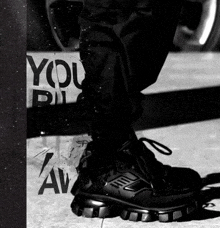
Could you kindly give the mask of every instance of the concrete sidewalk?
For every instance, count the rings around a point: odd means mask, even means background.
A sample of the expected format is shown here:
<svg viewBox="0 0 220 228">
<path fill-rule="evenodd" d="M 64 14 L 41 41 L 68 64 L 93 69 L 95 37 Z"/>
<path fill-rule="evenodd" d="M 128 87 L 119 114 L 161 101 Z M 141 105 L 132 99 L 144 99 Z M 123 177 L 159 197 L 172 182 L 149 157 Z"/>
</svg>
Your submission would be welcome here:
<svg viewBox="0 0 220 228">
<path fill-rule="evenodd" d="M 43 178 L 39 178 L 39 171 L 42 164 L 38 166 L 30 161 L 28 163 L 28 227 L 32 228 L 36 227 L 52 227 L 56 228 L 67 227 L 79 228 L 86 227 L 118 227 L 122 228 L 129 227 L 168 227 L 219 227 L 220 225 L 220 170 L 219 166 L 220 162 L 220 155 L 219 157 L 220 145 L 220 119 L 216 120 L 206 121 L 198 123 L 188 124 L 144 131 L 136 133 L 140 136 L 150 137 L 170 147 L 173 151 L 173 155 L 167 157 L 158 153 L 156 156 L 162 162 L 173 165 L 189 167 L 196 169 L 204 179 L 206 185 L 202 192 L 202 199 L 205 208 L 201 213 L 193 217 L 191 221 L 179 222 L 175 222 L 167 224 L 162 224 L 158 222 L 147 223 L 124 221 L 118 217 L 109 219 L 91 219 L 74 216 L 71 211 L 69 206 L 73 198 L 69 191 L 66 193 L 59 192 L 58 194 L 54 194 L 54 189 L 45 188 L 43 195 L 38 195 L 37 189 L 43 184 Z M 69 187 L 70 189 L 76 175 L 72 169 L 72 174 Z M 63 136 L 60 140 L 60 145 L 64 144 L 67 137 Z M 36 143 L 37 139 L 32 139 L 29 143 L 31 144 Z M 62 167 L 62 163 L 50 166 L 56 168 L 56 166 Z M 35 144 L 35 150 L 40 148 Z M 48 184 L 53 181 L 48 179 Z M 51 145 L 52 138 L 49 140 Z M 61 187 L 58 182 L 59 189 Z M 57 177 L 57 171 L 55 171 Z"/>
<path fill-rule="evenodd" d="M 160 121 L 161 125 L 141 129 L 136 132 L 139 137 L 145 137 L 153 139 L 169 147 L 174 153 L 170 156 L 165 156 L 155 152 L 156 158 L 164 163 L 172 165 L 192 168 L 198 171 L 203 178 L 204 186 L 200 197 L 204 208 L 187 221 L 168 223 L 160 223 L 157 221 L 148 223 L 125 221 L 119 217 L 104 219 L 76 217 L 71 211 L 70 204 L 73 198 L 69 192 L 76 178 L 75 168 L 82 152 L 90 138 L 86 135 L 53 136 L 49 136 L 33 138 L 27 140 L 27 228 L 111 228 L 116 227 L 120 228 L 165 227 L 188 227 L 195 228 L 210 227 L 215 228 L 220 227 L 220 115 L 213 117 L 211 108 L 209 116 L 209 102 L 218 107 L 220 103 L 220 68 L 219 64 L 220 58 L 219 54 L 190 54 L 182 55 L 174 54 L 169 56 L 157 84 L 149 88 L 148 94 L 163 94 L 158 99 L 162 99 L 165 92 L 190 90 L 190 93 L 199 88 L 216 88 L 215 93 L 207 99 L 207 93 L 205 93 L 200 102 L 205 105 L 198 106 L 198 113 L 206 112 L 203 119 L 197 118 L 195 109 L 193 113 L 189 111 L 183 114 L 188 116 L 184 122 L 178 121 L 173 124 L 163 117 L 163 110 L 172 108 L 170 119 L 179 119 L 175 117 L 182 110 L 181 105 L 185 103 L 189 98 L 188 94 L 181 94 L 181 99 L 186 99 L 174 106 L 166 107 L 160 106 L 161 116 L 151 117 L 155 121 Z M 159 113 L 156 109 L 157 104 L 152 103 L 152 113 Z M 168 95 L 167 102 L 173 102 Z M 151 120 L 143 118 L 143 122 Z M 163 121 L 168 123 L 163 125 Z"/>
</svg>

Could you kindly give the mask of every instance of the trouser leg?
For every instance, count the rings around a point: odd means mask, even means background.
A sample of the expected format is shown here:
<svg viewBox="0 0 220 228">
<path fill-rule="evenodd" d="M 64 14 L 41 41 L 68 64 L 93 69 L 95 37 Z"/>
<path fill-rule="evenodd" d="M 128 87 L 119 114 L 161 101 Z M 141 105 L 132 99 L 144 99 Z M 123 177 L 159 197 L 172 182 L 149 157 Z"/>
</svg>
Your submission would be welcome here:
<svg viewBox="0 0 220 228">
<path fill-rule="evenodd" d="M 167 56 L 173 37 L 178 20 L 178 17 L 181 6 L 181 1 L 174 0 L 136 1 L 117 1 L 110 0 L 102 1 L 86 0 L 80 19 L 81 30 L 80 43 L 80 55 L 85 71 L 85 78 L 82 84 L 82 93 L 79 97 L 79 101 L 87 103 L 88 112 L 93 113 L 92 134 L 93 138 L 99 137 L 122 141 L 127 137 L 127 133 L 131 131 L 131 123 L 141 115 L 141 95 L 140 91 L 155 82 Z"/>
<path fill-rule="evenodd" d="M 183 2 L 183 0 L 153 0 L 149 1 L 143 0 L 139 0 L 133 10 L 133 11 L 128 19 L 122 23 L 119 23 L 113 26 L 114 31 L 120 39 L 124 47 L 129 74 L 126 75 L 129 92 L 135 90 L 140 91 L 155 83 L 162 68 L 171 47 Z"/>
</svg>

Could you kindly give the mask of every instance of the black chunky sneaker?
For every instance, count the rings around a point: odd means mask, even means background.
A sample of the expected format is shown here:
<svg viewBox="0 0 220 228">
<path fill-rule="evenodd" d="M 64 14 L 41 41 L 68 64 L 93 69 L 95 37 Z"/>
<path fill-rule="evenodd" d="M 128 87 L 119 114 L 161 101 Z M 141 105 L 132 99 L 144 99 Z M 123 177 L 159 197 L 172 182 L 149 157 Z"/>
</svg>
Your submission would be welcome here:
<svg viewBox="0 0 220 228">
<path fill-rule="evenodd" d="M 153 147 L 158 148 L 160 152 L 164 153 L 164 149 L 171 153 L 169 149 L 162 145 L 152 140 L 146 139 L 135 140 L 126 142 L 122 147 L 114 156 L 102 158 L 102 154 L 93 141 L 89 143 L 81 159 L 77 170 L 79 175 L 71 191 L 75 198 L 71 204 L 72 212 L 79 216 L 104 218 L 108 217 L 121 216 L 122 219 L 126 220 L 147 222 L 157 220 L 161 222 L 169 222 L 177 220 L 194 212 L 197 208 L 197 202 L 196 198 L 201 187 L 201 179 L 197 172 L 188 168 L 178 168 L 165 165 L 157 161 L 153 153 L 145 146 L 144 141 L 149 142 Z"/>
</svg>

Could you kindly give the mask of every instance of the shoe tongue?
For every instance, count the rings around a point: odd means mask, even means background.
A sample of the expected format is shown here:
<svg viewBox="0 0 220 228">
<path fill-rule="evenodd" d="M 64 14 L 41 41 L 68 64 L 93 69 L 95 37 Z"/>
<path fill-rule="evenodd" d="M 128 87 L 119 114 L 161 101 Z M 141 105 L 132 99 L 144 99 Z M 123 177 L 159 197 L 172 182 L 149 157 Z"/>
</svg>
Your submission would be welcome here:
<svg viewBox="0 0 220 228">
<path fill-rule="evenodd" d="M 131 164 L 137 165 L 139 170 L 143 173 L 143 175 L 151 179 L 158 178 L 159 175 L 160 177 L 164 175 L 164 165 L 156 159 L 155 155 L 152 151 L 148 149 L 144 143 L 138 140 L 133 140 L 135 141 L 129 141 L 123 144 L 122 148 L 119 150 L 120 156 L 123 160 L 125 160 Z"/>
</svg>

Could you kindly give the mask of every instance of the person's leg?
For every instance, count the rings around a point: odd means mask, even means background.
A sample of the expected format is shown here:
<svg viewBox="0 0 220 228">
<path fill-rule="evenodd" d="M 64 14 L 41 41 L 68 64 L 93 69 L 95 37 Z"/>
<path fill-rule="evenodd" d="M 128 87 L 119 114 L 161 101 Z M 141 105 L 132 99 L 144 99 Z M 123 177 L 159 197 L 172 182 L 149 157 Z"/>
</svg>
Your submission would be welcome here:
<svg viewBox="0 0 220 228">
<path fill-rule="evenodd" d="M 182 6 L 184 0 L 147 0 L 136 0 L 137 4 L 133 9 L 132 13 L 127 21 L 114 25 L 114 30 L 124 46 L 126 52 L 125 60 L 127 63 L 128 69 L 127 82 L 129 91 L 140 91 L 146 88 L 157 80 L 159 74 L 162 68 L 169 51 L 171 49 L 174 35 Z"/>
<path fill-rule="evenodd" d="M 122 218 L 137 221 L 152 221 L 155 215 L 161 221 L 171 221 L 180 218 L 185 214 L 189 214 L 195 207 L 195 198 L 200 186 L 200 176 L 192 169 L 174 168 L 164 165 L 156 160 L 154 154 L 144 145 L 143 140 L 137 140 L 130 124 L 141 115 L 141 96 L 140 91 L 155 82 L 168 53 L 174 32 L 180 6 L 177 0 L 156 0 L 151 3 L 146 1 L 108 0 L 103 1 L 95 0 L 87 0 L 80 18 L 81 29 L 80 52 L 82 61 L 86 74 L 82 86 L 82 93 L 78 100 L 87 110 L 93 118 L 91 129 L 92 141 L 87 147 L 82 157 L 78 168 L 79 176 L 71 191 L 75 197 L 71 205 L 74 214 L 90 217 L 100 217 L 113 216 L 115 211 L 117 216 L 122 212 Z"/>
<path fill-rule="evenodd" d="M 130 135 L 134 135 L 131 125 L 132 121 L 140 116 L 142 111 L 141 102 L 142 97 L 139 91 L 128 92 L 127 82 L 128 70 L 125 57 L 125 47 L 120 37 L 118 37 L 114 30 L 114 25 L 124 26 L 118 22 L 127 20 L 131 13 L 127 11 L 135 4 L 126 5 L 125 12 L 123 12 L 124 5 L 118 4 L 114 1 L 95 1 L 85 1 L 85 6 L 80 18 L 81 29 L 80 42 L 80 57 L 85 70 L 85 78 L 82 84 L 82 92 L 78 98 L 78 102 L 82 104 L 92 118 L 91 129 L 91 135 L 93 140 L 102 147 L 104 143 L 106 148 L 110 148 L 109 153 L 113 151 L 130 137 Z M 106 150 L 105 155 L 108 153 Z"/>
<path fill-rule="evenodd" d="M 94 117 L 92 132 L 96 131 L 95 135 L 103 129 L 109 129 L 108 133 L 116 139 L 125 132 L 128 132 L 128 126 L 141 115 L 141 95 L 140 91 L 146 88 L 150 85 L 155 82 L 167 56 L 171 46 L 181 7 L 181 1 L 171 0 L 155 0 L 151 2 L 144 0 L 131 1 L 121 0 L 116 1 L 110 0 L 101 1 L 87 0 L 80 20 L 81 25 L 80 50 L 80 55 L 85 71 L 85 79 L 82 84 L 82 93 L 79 98 L 80 101 L 86 103 L 85 107 Z"/>
</svg>

